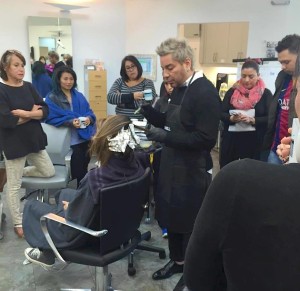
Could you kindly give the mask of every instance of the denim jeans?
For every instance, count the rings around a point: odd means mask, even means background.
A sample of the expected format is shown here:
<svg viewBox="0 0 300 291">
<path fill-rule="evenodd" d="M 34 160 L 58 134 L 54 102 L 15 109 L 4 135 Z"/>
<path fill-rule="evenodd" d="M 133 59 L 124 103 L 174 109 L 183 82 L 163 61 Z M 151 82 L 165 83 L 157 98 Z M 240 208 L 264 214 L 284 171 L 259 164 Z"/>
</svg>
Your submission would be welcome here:
<svg viewBox="0 0 300 291">
<path fill-rule="evenodd" d="M 272 164 L 276 164 L 280 165 L 284 163 L 279 159 L 279 158 L 277 154 L 271 150 L 270 151 L 267 162 Z"/>
</svg>

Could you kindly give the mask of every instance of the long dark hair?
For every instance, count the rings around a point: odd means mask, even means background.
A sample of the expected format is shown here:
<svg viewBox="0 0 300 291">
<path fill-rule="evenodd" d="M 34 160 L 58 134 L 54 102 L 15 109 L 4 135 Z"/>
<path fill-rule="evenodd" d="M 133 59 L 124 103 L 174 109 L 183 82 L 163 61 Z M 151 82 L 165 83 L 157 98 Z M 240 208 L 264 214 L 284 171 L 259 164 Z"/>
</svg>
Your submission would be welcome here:
<svg viewBox="0 0 300 291">
<path fill-rule="evenodd" d="M 38 76 L 43 74 L 46 73 L 45 64 L 44 65 L 41 61 L 38 61 L 34 62 L 34 63 L 32 67 L 33 78 L 39 77 Z"/>
<path fill-rule="evenodd" d="M 62 66 L 58 68 L 53 72 L 52 80 L 52 84 L 53 90 L 55 93 L 59 93 L 63 90 L 61 90 L 60 80 L 63 73 L 67 73 L 71 74 L 74 80 L 74 83 L 71 89 L 71 90 L 77 87 L 77 76 L 74 70 L 71 68 L 67 66 Z"/>
<path fill-rule="evenodd" d="M 143 72 L 143 71 L 142 67 L 140 63 L 136 57 L 132 55 L 128 55 L 124 57 L 121 64 L 120 74 L 124 82 L 129 80 L 129 78 L 126 71 L 125 66 L 126 61 L 130 61 L 131 62 L 136 66 L 138 70 L 138 74 L 137 79 L 138 79 L 142 76 Z"/>
</svg>

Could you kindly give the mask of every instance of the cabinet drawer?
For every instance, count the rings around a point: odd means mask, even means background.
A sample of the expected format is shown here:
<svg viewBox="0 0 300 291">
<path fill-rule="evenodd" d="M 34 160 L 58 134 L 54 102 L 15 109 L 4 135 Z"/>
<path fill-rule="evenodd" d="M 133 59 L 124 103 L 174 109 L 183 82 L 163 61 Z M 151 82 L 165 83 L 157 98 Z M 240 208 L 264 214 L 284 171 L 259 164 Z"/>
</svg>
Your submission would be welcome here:
<svg viewBox="0 0 300 291">
<path fill-rule="evenodd" d="M 97 81 L 101 80 L 105 81 L 105 84 L 107 80 L 107 76 L 106 71 L 89 71 L 88 74 L 88 80 L 91 81 Z"/>
<path fill-rule="evenodd" d="M 99 100 L 103 101 L 106 101 L 107 99 L 107 94 L 106 90 L 89 90 L 89 101 L 101 101 Z"/>
<path fill-rule="evenodd" d="M 92 100 L 88 103 L 90 103 L 90 107 L 91 107 L 93 111 L 105 110 L 106 112 L 107 104 L 106 100 L 102 101 L 103 100 L 98 101 Z"/>
<path fill-rule="evenodd" d="M 105 82 L 103 81 L 98 81 L 93 80 L 89 81 L 89 90 L 105 90 L 106 92 L 107 88 L 106 81 Z"/>
<path fill-rule="evenodd" d="M 97 110 L 99 111 L 94 111 L 94 113 L 96 117 L 97 120 L 99 120 L 107 117 L 107 111 L 105 110 Z"/>
</svg>

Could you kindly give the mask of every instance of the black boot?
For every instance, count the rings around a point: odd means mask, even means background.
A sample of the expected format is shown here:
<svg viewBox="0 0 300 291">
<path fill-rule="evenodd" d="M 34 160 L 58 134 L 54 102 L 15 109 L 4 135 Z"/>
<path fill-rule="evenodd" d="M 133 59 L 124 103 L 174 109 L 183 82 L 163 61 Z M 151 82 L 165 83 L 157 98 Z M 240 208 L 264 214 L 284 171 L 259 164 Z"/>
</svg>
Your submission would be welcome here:
<svg viewBox="0 0 300 291">
<path fill-rule="evenodd" d="M 152 276 L 153 280 L 160 280 L 165 279 L 170 277 L 174 274 L 183 272 L 183 266 L 185 265 L 180 265 L 175 262 L 171 260 L 164 266 L 164 267 L 155 272 Z"/>
</svg>

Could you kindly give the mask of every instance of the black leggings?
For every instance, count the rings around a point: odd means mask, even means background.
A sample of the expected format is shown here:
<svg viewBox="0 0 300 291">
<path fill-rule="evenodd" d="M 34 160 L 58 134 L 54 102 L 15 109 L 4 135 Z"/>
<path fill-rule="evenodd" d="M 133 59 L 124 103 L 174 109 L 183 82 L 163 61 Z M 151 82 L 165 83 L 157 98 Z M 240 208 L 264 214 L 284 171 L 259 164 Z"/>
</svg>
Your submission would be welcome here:
<svg viewBox="0 0 300 291">
<path fill-rule="evenodd" d="M 77 179 L 77 187 L 78 187 L 81 180 L 86 174 L 88 170 L 88 165 L 90 161 L 90 157 L 88 153 L 89 145 L 89 141 L 84 142 L 79 144 L 73 145 L 71 147 L 73 151 L 71 158 L 71 171 L 72 179 Z"/>
</svg>

